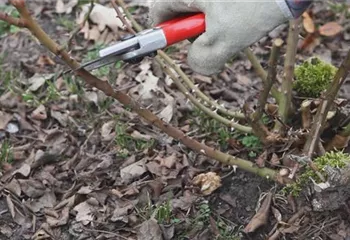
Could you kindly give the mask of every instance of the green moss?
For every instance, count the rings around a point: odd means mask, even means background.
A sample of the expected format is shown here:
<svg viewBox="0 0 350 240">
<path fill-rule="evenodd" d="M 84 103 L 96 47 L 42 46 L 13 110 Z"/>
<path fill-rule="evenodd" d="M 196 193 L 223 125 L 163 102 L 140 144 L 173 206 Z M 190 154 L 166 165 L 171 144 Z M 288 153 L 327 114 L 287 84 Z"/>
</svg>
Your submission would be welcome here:
<svg viewBox="0 0 350 240">
<path fill-rule="evenodd" d="M 295 80 L 293 88 L 298 92 L 298 94 L 304 97 L 319 97 L 321 92 L 326 89 L 336 73 L 337 68 L 330 64 L 326 63 L 321 60 L 317 58 L 311 58 L 310 60 L 306 61 L 295 69 L 295 76 L 296 80 Z"/>
<path fill-rule="evenodd" d="M 336 152 L 332 151 L 326 153 L 326 154 L 315 159 L 314 158 L 314 162 L 317 167 L 322 175 L 327 179 L 328 178 L 327 174 L 324 170 L 325 166 L 329 166 L 335 168 L 343 168 L 350 163 L 350 155 L 346 153 L 340 152 Z M 282 189 L 283 194 L 291 194 L 294 196 L 299 196 L 299 194 L 302 190 L 307 184 L 311 183 L 311 178 L 317 183 L 321 183 L 321 180 L 313 170 L 307 165 L 304 171 L 297 179 L 295 183 L 289 184 Z"/>
</svg>

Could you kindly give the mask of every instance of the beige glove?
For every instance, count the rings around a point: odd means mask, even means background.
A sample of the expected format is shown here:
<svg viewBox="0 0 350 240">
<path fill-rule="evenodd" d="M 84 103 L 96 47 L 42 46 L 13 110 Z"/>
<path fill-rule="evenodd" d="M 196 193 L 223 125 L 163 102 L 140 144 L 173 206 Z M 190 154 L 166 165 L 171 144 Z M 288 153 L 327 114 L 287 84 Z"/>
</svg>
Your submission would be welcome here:
<svg viewBox="0 0 350 240">
<path fill-rule="evenodd" d="M 220 72 L 223 68 L 226 62 L 235 54 L 244 48 L 260 40 L 263 36 L 276 27 L 292 17 L 284 0 L 211 0 L 152 0 L 150 7 L 150 16 L 153 23 L 155 25 L 184 13 L 193 12 L 204 12 L 206 16 L 206 32 L 197 38 L 190 47 L 188 55 L 188 63 L 193 70 L 204 75 L 208 75 Z"/>
</svg>

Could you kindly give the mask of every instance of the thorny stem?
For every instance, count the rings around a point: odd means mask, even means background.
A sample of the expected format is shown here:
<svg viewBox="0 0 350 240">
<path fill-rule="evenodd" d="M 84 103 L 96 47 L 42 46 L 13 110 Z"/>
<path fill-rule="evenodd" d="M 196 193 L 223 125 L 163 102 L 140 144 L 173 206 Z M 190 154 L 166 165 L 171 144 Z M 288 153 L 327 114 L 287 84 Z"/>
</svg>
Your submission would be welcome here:
<svg viewBox="0 0 350 240">
<path fill-rule="evenodd" d="M 310 133 L 304 146 L 304 154 L 310 157 L 315 153 L 315 149 L 318 144 L 319 139 L 325 125 L 326 121 L 327 115 L 337 95 L 339 90 L 344 83 L 349 73 L 350 69 L 350 50 L 349 50 L 346 57 L 342 63 L 334 77 L 332 82 L 323 95 L 321 102 L 317 110 L 316 116 L 315 116 Z"/>
<path fill-rule="evenodd" d="M 166 61 L 184 81 L 188 88 L 190 88 L 189 92 L 191 93 L 194 92 L 197 96 L 199 98 L 206 103 L 211 107 L 221 113 L 230 117 L 238 119 L 245 119 L 244 114 L 234 111 L 229 110 L 217 103 L 211 99 L 199 89 L 187 75 L 187 74 L 183 72 L 181 68 L 175 64 L 173 60 L 163 51 L 158 51 L 158 55 Z M 143 31 L 143 27 L 137 23 L 133 17 L 128 10 L 126 4 L 121 0 L 113 0 L 121 7 L 133 26 L 137 32 Z M 124 18 L 123 24 L 127 26 L 127 29 L 132 29 L 132 33 L 136 33 L 129 24 Z M 117 12 L 118 15 L 121 14 Z"/>
<path fill-rule="evenodd" d="M 289 26 L 289 30 L 288 34 L 286 56 L 284 70 L 284 76 L 281 87 L 281 92 L 282 94 L 280 100 L 278 113 L 281 120 L 285 125 L 291 110 L 292 102 L 292 92 L 294 73 L 297 48 L 298 39 L 299 35 L 301 18 L 290 20 Z M 282 132 L 283 125 L 279 122 L 277 122 L 275 128 L 278 132 Z"/>
<path fill-rule="evenodd" d="M 248 59 L 251 63 L 254 69 L 256 74 L 262 79 L 263 83 L 265 83 L 267 78 L 268 74 L 264 69 L 260 63 L 258 59 L 251 49 L 249 47 L 245 49 L 244 48 L 244 53 Z M 277 89 L 276 87 L 272 86 L 271 90 L 271 94 L 272 96 L 276 101 L 278 103 L 280 102 L 281 94 Z"/>
<path fill-rule="evenodd" d="M 254 132 L 259 138 L 263 143 L 266 143 L 266 138 L 269 134 L 268 129 L 264 125 L 261 118 L 271 89 L 276 80 L 277 73 L 276 70 L 277 61 L 279 56 L 280 49 L 283 44 L 282 39 L 276 39 L 273 44 L 268 64 L 268 72 L 265 82 L 264 80 L 264 85 L 262 93 L 260 95 L 256 112 L 252 114 L 250 122 Z M 248 118 L 250 119 L 250 115 Z"/>
<path fill-rule="evenodd" d="M 251 172 L 263 177 L 282 182 L 284 181 L 276 171 L 268 168 L 259 168 L 249 161 L 234 157 L 214 149 L 191 138 L 186 135 L 180 130 L 161 120 L 154 114 L 149 109 L 143 108 L 126 94 L 120 91 L 115 91 L 108 81 L 103 81 L 94 76 L 90 73 L 83 69 L 75 71 L 77 75 L 81 77 L 90 85 L 102 91 L 108 96 L 112 97 L 123 104 L 125 106 L 129 107 L 148 122 L 152 125 L 157 127 L 162 131 L 181 142 L 186 146 L 195 151 L 198 152 L 225 164 L 234 165 L 246 171 Z M 60 58 L 73 69 L 79 68 L 79 64 L 69 55 L 67 51 L 63 50 L 49 37 L 32 17 L 27 8 L 24 0 L 11 0 L 12 5 L 16 7 L 22 17 L 26 22 L 26 28 L 47 48 L 53 53 Z"/>
<path fill-rule="evenodd" d="M 123 14 L 120 10 L 118 5 L 117 4 L 115 0 L 112 0 L 111 2 L 113 7 L 115 10 L 117 14 L 117 15 L 123 24 L 124 26 L 128 31 L 129 32 L 133 34 L 136 34 L 136 32 L 132 27 L 126 20 Z"/>
<path fill-rule="evenodd" d="M 276 71 L 277 61 L 279 57 L 280 50 L 283 44 L 283 40 L 281 39 L 276 39 L 273 43 L 273 45 L 270 56 L 268 64 L 268 72 L 265 82 L 264 80 L 264 85 L 262 94 L 260 94 L 260 97 L 258 103 L 259 105 L 255 114 L 254 113 L 253 121 L 257 121 L 260 120 L 263 114 L 263 111 L 269 95 L 269 93 L 273 85 L 276 81 L 277 72 Z"/>
<path fill-rule="evenodd" d="M 161 66 L 164 72 L 165 72 L 171 77 L 178 88 L 192 103 L 206 114 L 216 120 L 230 127 L 233 129 L 240 131 L 244 133 L 252 133 L 252 128 L 250 127 L 244 126 L 237 123 L 233 121 L 231 121 L 219 115 L 199 102 L 194 96 L 189 93 L 187 88 L 182 84 L 180 79 L 177 77 L 175 75 L 167 66 L 161 59 L 158 55 L 156 58 L 157 61 Z"/>
</svg>

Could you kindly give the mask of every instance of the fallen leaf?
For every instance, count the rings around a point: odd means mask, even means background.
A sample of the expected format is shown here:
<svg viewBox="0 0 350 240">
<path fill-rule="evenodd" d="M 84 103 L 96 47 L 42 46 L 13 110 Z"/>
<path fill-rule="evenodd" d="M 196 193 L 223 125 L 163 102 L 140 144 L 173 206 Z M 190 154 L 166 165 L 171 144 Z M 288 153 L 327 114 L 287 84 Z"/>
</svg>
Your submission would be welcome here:
<svg viewBox="0 0 350 240">
<path fill-rule="evenodd" d="M 126 205 L 128 206 L 122 207 L 116 207 L 113 212 L 113 214 L 111 218 L 111 221 L 114 222 L 122 220 L 123 217 L 128 215 L 129 210 L 130 210 L 134 208 L 134 205 L 130 203 L 130 204 Z"/>
<path fill-rule="evenodd" d="M 188 195 L 185 195 L 176 199 L 171 199 L 170 202 L 172 209 L 180 209 L 184 211 L 188 211 L 191 208 L 198 197 L 195 196 L 190 194 L 186 194 Z"/>
<path fill-rule="evenodd" d="M 271 159 L 270 158 L 270 163 L 272 166 L 276 166 L 280 165 L 280 159 L 276 153 L 273 153 Z"/>
<path fill-rule="evenodd" d="M 273 213 L 275 218 L 279 224 L 280 223 L 282 222 L 282 215 L 280 211 L 276 208 L 275 207 L 271 207 Z"/>
<path fill-rule="evenodd" d="M 338 34 L 342 31 L 343 31 L 343 27 L 336 22 L 329 22 L 319 27 L 319 31 L 320 35 L 324 36 L 328 36 L 329 37 L 334 36 Z"/>
<path fill-rule="evenodd" d="M 27 180 L 23 179 L 19 179 L 18 181 L 21 187 L 22 192 L 29 197 L 34 198 L 38 198 L 44 195 L 46 187 L 40 182 L 36 180 L 31 179 Z"/>
<path fill-rule="evenodd" d="M 175 101 L 171 102 L 173 103 L 168 103 L 168 104 L 158 115 L 158 117 L 164 121 L 164 122 L 169 123 L 172 119 L 174 113 Z"/>
<path fill-rule="evenodd" d="M 45 214 L 47 223 L 52 227 L 56 227 L 63 226 L 67 224 L 69 219 L 69 207 L 65 207 L 61 210 L 61 214 L 58 216 L 54 216 L 54 214 Z"/>
<path fill-rule="evenodd" d="M 69 0 L 67 4 L 64 4 L 63 0 L 57 0 L 56 5 L 56 13 L 63 14 L 61 13 L 69 14 L 71 13 L 74 7 L 78 4 L 79 0 Z"/>
<path fill-rule="evenodd" d="M 31 171 L 31 169 L 30 165 L 29 165 L 25 163 L 23 163 L 19 169 L 15 170 L 12 174 L 13 176 L 17 174 L 17 173 L 25 177 L 28 177 Z"/>
<path fill-rule="evenodd" d="M 21 195 L 21 189 L 19 184 L 17 180 L 16 179 L 12 179 L 10 183 L 6 184 L 6 187 L 5 188 L 7 189 L 18 197 Z"/>
<path fill-rule="evenodd" d="M 315 31 L 315 25 L 313 19 L 311 17 L 308 13 L 309 12 L 304 12 L 302 16 L 303 16 L 303 25 L 305 29 L 308 33 L 314 33 Z"/>
<path fill-rule="evenodd" d="M 257 165 L 257 166 L 261 168 L 265 166 L 265 163 L 267 159 L 267 151 L 264 151 L 263 153 L 259 155 L 259 156 L 255 161 Z"/>
<path fill-rule="evenodd" d="M 42 74 L 36 73 L 29 79 L 28 80 L 28 84 L 30 84 L 28 90 L 34 92 L 38 90 L 41 86 L 43 86 L 46 81 L 47 80 L 51 79 L 54 75 L 55 74 Z"/>
<path fill-rule="evenodd" d="M 36 120 L 43 120 L 47 119 L 47 114 L 45 106 L 41 104 L 41 105 L 36 108 L 31 114 L 31 117 Z"/>
<path fill-rule="evenodd" d="M 83 225 L 86 225 L 90 223 L 93 219 L 93 213 L 94 207 L 91 205 L 86 201 L 83 202 L 77 205 L 72 209 L 77 212 L 76 217 L 76 221 L 81 222 L 82 222 Z"/>
<path fill-rule="evenodd" d="M 1 111 L 0 112 L 0 130 L 5 130 L 8 124 L 11 120 L 12 118 L 12 114 L 9 114 L 5 112 Z"/>
<path fill-rule="evenodd" d="M 6 127 L 5 131 L 9 133 L 13 133 L 12 134 L 19 132 L 19 127 L 17 123 L 11 122 L 6 126 Z"/>
<path fill-rule="evenodd" d="M 165 166 L 165 167 L 170 169 L 175 167 L 175 166 L 177 162 L 177 158 L 176 153 L 173 153 L 173 154 L 165 158 L 161 158 L 159 159 L 160 163 L 160 166 Z"/>
<path fill-rule="evenodd" d="M 120 175 L 124 182 L 129 182 L 136 178 L 137 178 L 144 174 L 147 170 L 145 166 L 145 160 L 141 160 L 139 161 L 134 163 L 128 166 L 121 169 L 120 171 Z"/>
<path fill-rule="evenodd" d="M 25 204 L 29 209 L 35 213 L 40 211 L 45 208 L 53 208 L 56 203 L 56 198 L 55 194 L 51 191 L 49 192 L 45 192 L 45 194 L 41 197 L 38 199 L 33 200 L 35 201 L 28 200 Z"/>
<path fill-rule="evenodd" d="M 267 223 L 270 209 L 272 200 L 272 193 L 268 193 L 265 198 L 260 208 L 253 218 L 245 228 L 244 231 L 245 233 L 249 233 L 253 232 L 259 228 Z"/>
<path fill-rule="evenodd" d="M 203 173 L 196 176 L 193 180 L 193 184 L 195 185 L 199 185 L 201 188 L 202 193 L 205 195 L 209 195 L 212 193 L 221 186 L 221 178 L 214 172 L 209 172 L 207 173 Z"/>
<path fill-rule="evenodd" d="M 51 113 L 51 117 L 52 117 L 58 121 L 63 127 L 66 127 L 68 123 L 68 114 L 64 113 L 62 113 L 58 111 L 51 110 L 50 115 Z"/>
<path fill-rule="evenodd" d="M 156 220 L 152 218 L 148 220 L 143 222 L 137 232 L 137 239 L 148 240 L 163 240 L 162 233 L 160 228 Z"/>
<path fill-rule="evenodd" d="M 117 32 L 120 29 L 124 29 L 122 21 L 118 18 L 114 8 L 110 8 L 97 3 L 95 3 L 93 9 L 90 14 L 89 19 L 94 23 L 98 25 L 98 29 L 100 32 L 104 31 L 106 27 L 109 27 L 113 32 Z M 90 4 L 86 4 L 82 6 L 82 11 L 80 14 L 79 18 L 77 19 L 77 23 L 80 24 L 82 23 L 85 16 L 88 12 L 90 7 Z M 123 12 L 123 9 L 119 7 L 120 11 Z M 127 18 L 126 21 L 130 22 Z"/>
</svg>

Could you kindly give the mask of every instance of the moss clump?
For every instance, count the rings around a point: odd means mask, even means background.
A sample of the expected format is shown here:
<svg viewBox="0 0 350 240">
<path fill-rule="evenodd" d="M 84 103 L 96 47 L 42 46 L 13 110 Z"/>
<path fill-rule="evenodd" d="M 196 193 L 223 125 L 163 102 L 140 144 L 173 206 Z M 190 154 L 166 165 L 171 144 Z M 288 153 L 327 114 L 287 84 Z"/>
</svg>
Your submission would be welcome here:
<svg viewBox="0 0 350 240">
<path fill-rule="evenodd" d="M 324 170 L 325 166 L 329 166 L 333 168 L 343 168 L 350 164 L 350 155 L 346 153 L 330 151 L 324 155 L 314 159 L 314 162 L 317 167 L 322 175 L 327 179 L 328 178 L 327 174 Z M 307 165 L 304 171 L 297 179 L 294 183 L 286 185 L 281 191 L 285 194 L 291 194 L 294 196 L 299 196 L 299 194 L 302 190 L 307 184 L 311 183 L 311 178 L 317 183 L 321 183 L 321 180 L 313 170 Z"/>
<path fill-rule="evenodd" d="M 319 97 L 321 92 L 325 90 L 336 74 L 337 68 L 330 64 L 326 63 L 322 61 L 318 58 L 311 58 L 310 60 L 306 61 L 295 69 L 295 77 L 296 79 L 293 87 L 297 92 L 300 96 L 307 97 Z"/>
</svg>

